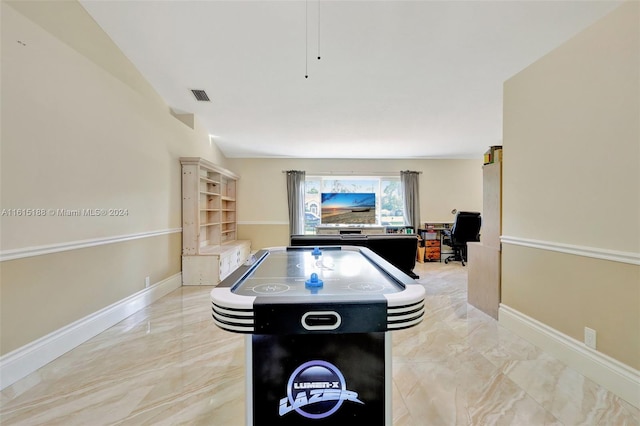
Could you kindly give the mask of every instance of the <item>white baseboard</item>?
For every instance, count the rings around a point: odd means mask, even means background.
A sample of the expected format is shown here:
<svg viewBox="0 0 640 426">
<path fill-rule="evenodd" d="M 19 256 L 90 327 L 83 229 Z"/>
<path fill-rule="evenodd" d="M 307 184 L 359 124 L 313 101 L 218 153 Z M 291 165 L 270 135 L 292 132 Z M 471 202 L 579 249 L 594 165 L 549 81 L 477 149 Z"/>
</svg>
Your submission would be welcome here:
<svg viewBox="0 0 640 426">
<path fill-rule="evenodd" d="M 637 370 L 587 346 L 583 343 L 564 334 L 504 304 L 500 304 L 499 311 L 499 321 L 501 325 L 546 351 L 564 363 L 636 407 L 640 408 L 640 371 Z"/>
<path fill-rule="evenodd" d="M 69 351 L 102 332 L 181 286 L 181 273 L 178 273 L 113 304 L 53 332 L 22 347 L 0 357 L 0 391 Z"/>
</svg>

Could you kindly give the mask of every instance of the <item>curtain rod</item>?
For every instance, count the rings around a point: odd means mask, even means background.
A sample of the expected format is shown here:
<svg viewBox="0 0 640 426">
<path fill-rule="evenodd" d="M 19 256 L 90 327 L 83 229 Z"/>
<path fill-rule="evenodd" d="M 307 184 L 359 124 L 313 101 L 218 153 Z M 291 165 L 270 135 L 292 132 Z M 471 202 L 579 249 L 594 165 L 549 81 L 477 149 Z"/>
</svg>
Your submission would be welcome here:
<svg viewBox="0 0 640 426">
<path fill-rule="evenodd" d="M 323 172 L 304 172 L 310 176 L 328 176 L 335 175 L 339 176 L 344 175 L 355 175 L 366 176 L 370 175 L 375 176 L 375 175 L 380 176 L 395 176 L 399 175 L 402 171 L 394 172 L 387 171 L 383 172 L 370 171 L 366 172 L 358 171 L 327 171 Z M 282 173 L 287 173 L 293 170 L 282 170 Z M 421 170 L 416 173 L 422 174 Z"/>
</svg>

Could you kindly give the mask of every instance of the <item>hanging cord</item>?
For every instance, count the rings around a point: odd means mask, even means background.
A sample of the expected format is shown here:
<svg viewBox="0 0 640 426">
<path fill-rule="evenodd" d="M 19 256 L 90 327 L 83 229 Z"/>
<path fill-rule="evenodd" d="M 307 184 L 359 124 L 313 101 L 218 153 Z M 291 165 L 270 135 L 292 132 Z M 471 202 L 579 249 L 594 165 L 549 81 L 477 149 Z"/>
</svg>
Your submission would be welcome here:
<svg viewBox="0 0 640 426">
<path fill-rule="evenodd" d="M 318 46 L 317 50 L 318 54 L 317 59 L 319 60 L 321 59 L 320 50 L 320 5 L 321 1 L 319 0 L 317 1 L 318 5 Z"/>
<path fill-rule="evenodd" d="M 308 78 L 308 0 L 305 0 L 305 79 Z"/>
</svg>

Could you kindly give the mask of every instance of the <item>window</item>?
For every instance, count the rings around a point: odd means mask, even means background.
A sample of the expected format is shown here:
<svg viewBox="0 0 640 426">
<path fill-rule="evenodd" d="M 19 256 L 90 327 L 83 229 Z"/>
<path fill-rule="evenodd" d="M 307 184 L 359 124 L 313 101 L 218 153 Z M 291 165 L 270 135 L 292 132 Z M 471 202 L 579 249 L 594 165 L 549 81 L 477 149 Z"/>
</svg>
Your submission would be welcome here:
<svg viewBox="0 0 640 426">
<path fill-rule="evenodd" d="M 381 179 L 381 197 L 380 224 L 388 226 L 405 226 L 404 215 L 404 204 L 400 186 L 401 186 L 400 177 L 396 178 L 387 178 Z"/>
<path fill-rule="evenodd" d="M 313 234 L 317 225 L 323 224 L 373 224 L 385 226 L 404 226 L 404 210 L 399 177 L 380 177 L 372 176 L 358 177 L 352 176 L 346 177 L 328 176 L 324 177 L 316 176 L 307 176 L 305 182 L 305 233 Z M 331 203 L 339 198 L 343 203 L 342 211 L 336 211 L 336 205 Z"/>
</svg>

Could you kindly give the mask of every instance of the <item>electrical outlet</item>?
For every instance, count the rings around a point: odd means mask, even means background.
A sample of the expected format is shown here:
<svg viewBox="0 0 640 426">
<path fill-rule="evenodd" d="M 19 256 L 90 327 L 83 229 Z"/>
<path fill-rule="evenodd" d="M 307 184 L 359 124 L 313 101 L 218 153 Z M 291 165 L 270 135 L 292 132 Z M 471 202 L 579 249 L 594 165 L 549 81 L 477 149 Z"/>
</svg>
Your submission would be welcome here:
<svg viewBox="0 0 640 426">
<path fill-rule="evenodd" d="M 596 349 L 596 331 L 590 328 L 586 327 L 584 329 L 584 341 L 585 345 L 593 349 Z"/>
<path fill-rule="evenodd" d="M 150 285 L 150 277 L 148 276 L 146 277 L 145 278 L 145 288 L 149 287 Z"/>
</svg>

